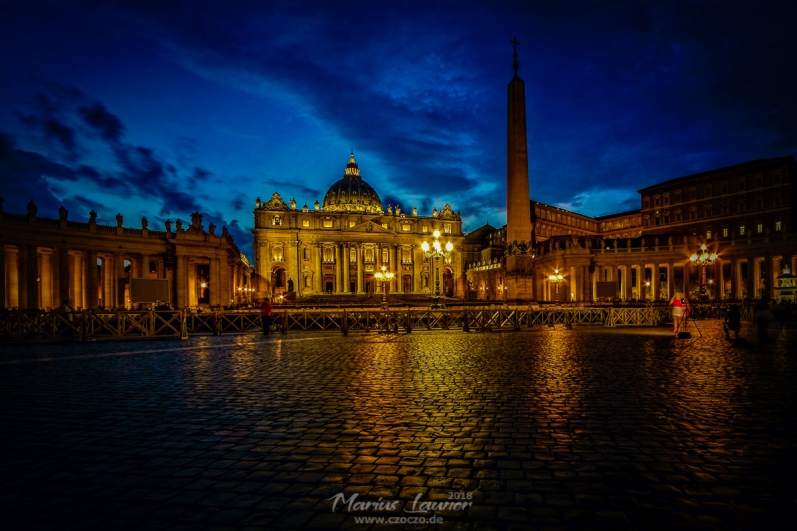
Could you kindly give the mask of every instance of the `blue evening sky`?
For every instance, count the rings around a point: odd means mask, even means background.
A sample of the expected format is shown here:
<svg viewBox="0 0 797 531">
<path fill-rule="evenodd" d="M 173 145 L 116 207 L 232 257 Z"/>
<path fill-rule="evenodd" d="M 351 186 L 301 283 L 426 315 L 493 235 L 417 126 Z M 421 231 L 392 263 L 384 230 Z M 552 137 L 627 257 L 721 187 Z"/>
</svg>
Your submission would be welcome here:
<svg viewBox="0 0 797 531">
<path fill-rule="evenodd" d="M 254 199 L 268 199 L 274 191 L 311 207 L 342 174 L 352 148 L 364 177 L 387 203 L 426 215 L 447 203 L 462 213 L 466 230 L 505 223 L 506 137 L 506 90 L 512 75 L 512 37 L 519 39 L 520 76 L 526 83 L 531 198 L 592 216 L 640 208 L 636 190 L 663 180 L 761 158 L 797 155 L 797 35 L 795 2 L 501 1 L 409 2 L 365 1 L 20 1 L 2 2 L 0 22 L 0 194 L 7 212 L 25 213 L 25 204 L 34 197 L 42 216 L 55 218 L 62 203 L 73 220 L 85 220 L 96 209 L 100 222 L 113 224 L 117 212 L 123 213 L 125 226 L 139 227 L 142 215 L 159 231 L 166 219 L 186 221 L 195 209 L 205 214 L 205 224 L 227 225 L 243 251 L 250 255 Z"/>
</svg>

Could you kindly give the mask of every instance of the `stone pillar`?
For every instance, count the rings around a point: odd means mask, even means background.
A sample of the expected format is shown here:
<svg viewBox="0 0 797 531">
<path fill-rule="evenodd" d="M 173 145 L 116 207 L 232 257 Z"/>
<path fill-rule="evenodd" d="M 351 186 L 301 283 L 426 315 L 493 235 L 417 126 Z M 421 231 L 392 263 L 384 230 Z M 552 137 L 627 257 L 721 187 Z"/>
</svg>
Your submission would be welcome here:
<svg viewBox="0 0 797 531">
<path fill-rule="evenodd" d="M 674 265 L 672 261 L 669 261 L 667 268 L 667 301 L 671 300 L 674 295 Z"/>
<path fill-rule="evenodd" d="M 317 293 L 324 293 L 324 277 L 323 258 L 322 253 L 323 249 L 321 244 L 319 243 L 314 245 L 315 260 L 316 266 L 315 280 L 316 288 Z"/>
<path fill-rule="evenodd" d="M 148 254 L 142 254 L 140 260 L 141 264 L 138 277 L 141 278 L 150 278 L 150 269 L 149 265 L 150 259 Z"/>
<path fill-rule="evenodd" d="M 690 266 L 688 262 L 683 265 L 683 275 L 682 290 L 684 297 L 688 298 L 689 296 L 688 290 L 690 275 Z"/>
<path fill-rule="evenodd" d="M 356 253 L 357 265 L 356 269 L 357 281 L 357 294 L 363 294 L 364 290 L 364 266 L 363 262 L 364 258 L 364 249 L 361 244 L 357 244 Z"/>
<path fill-rule="evenodd" d="M 114 253 L 115 276 L 114 274 L 115 286 L 114 291 L 115 295 L 113 304 L 117 309 L 126 308 L 125 292 L 125 277 L 124 254 L 120 253 Z"/>
<path fill-rule="evenodd" d="M 342 264 L 343 268 L 343 288 L 342 293 L 351 294 L 351 270 L 350 266 L 351 262 L 350 257 L 350 243 L 345 243 L 342 248 L 343 256 Z"/>
<path fill-rule="evenodd" d="M 772 262 L 770 273 L 767 280 L 767 294 L 770 299 L 775 298 L 775 293 L 774 288 L 777 283 L 776 277 L 780 275 L 780 261 L 786 257 L 774 257 L 774 255 L 771 259 L 771 264 Z"/>
<path fill-rule="evenodd" d="M 97 252 L 92 250 L 87 253 L 85 268 L 86 285 L 84 288 L 86 295 L 86 304 L 89 309 L 97 309 L 99 300 L 98 294 L 99 290 L 99 278 L 97 260 L 98 259 Z"/>
<path fill-rule="evenodd" d="M 27 248 L 27 308 L 32 309 L 38 309 L 40 306 L 40 290 L 41 284 L 39 275 L 38 252 L 37 246 L 30 244 Z"/>
<path fill-rule="evenodd" d="M 17 259 L 18 263 L 17 272 L 17 278 L 18 284 L 17 288 L 18 294 L 18 309 L 29 309 L 28 306 L 28 250 L 26 245 L 19 244 L 21 245 L 17 245 L 18 253 Z"/>
<path fill-rule="evenodd" d="M 335 257 L 334 271 L 335 273 L 335 286 L 334 293 L 339 294 L 344 292 L 343 256 L 343 244 L 339 243 L 335 243 L 334 249 Z"/>
<path fill-rule="evenodd" d="M 71 299 L 70 292 L 70 281 L 69 254 L 68 249 L 64 248 L 57 248 L 58 258 L 58 273 L 59 285 L 58 292 L 60 305 L 60 300 L 67 299 Z M 72 303 L 75 308 L 77 305 L 77 301 L 73 300 Z"/>
<path fill-rule="evenodd" d="M 181 309 L 188 306 L 188 300 L 187 283 L 188 273 L 187 269 L 188 265 L 188 260 L 186 256 L 177 255 L 175 258 L 175 277 L 176 275 L 175 289 L 176 297 L 175 295 L 174 307 L 177 309 Z"/>
<path fill-rule="evenodd" d="M 221 302 L 222 283 L 218 258 L 210 258 L 209 263 L 209 281 L 208 285 L 209 289 L 209 303 L 211 307 L 219 306 Z M 243 297 L 243 292 L 240 293 Z"/>
<path fill-rule="evenodd" d="M 660 299 L 660 278 L 659 265 L 656 261 L 652 266 L 651 279 L 653 291 L 652 294 L 654 301 Z"/>
</svg>

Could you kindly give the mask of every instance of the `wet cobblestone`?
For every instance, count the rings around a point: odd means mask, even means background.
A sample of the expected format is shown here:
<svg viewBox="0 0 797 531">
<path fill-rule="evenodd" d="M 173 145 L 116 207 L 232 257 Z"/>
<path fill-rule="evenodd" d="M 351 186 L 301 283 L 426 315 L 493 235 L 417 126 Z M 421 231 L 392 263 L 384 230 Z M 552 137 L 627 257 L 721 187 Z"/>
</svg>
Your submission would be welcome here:
<svg viewBox="0 0 797 531">
<path fill-rule="evenodd" d="M 28 345 L 4 345 L 0 360 L 2 445 L 0 501 L 4 528 L 299 529 L 735 529 L 789 528 L 797 507 L 797 426 L 794 421 L 797 336 L 793 330 L 771 331 L 770 340 L 762 343 L 749 328 L 737 342 L 725 339 L 718 321 L 702 321 L 703 337 L 677 341 L 664 328 L 534 328 L 528 331 L 495 333 L 417 332 L 405 335 L 307 334 L 198 337 L 185 341 Z M 357 522 L 361 516 L 404 517 L 435 515 L 444 521 L 438 524 L 391 525 Z M 342 493 L 346 501 L 395 502 L 394 508 L 367 511 L 329 500 Z M 415 514 L 404 512 L 423 503 L 458 501 L 469 505 Z"/>
</svg>

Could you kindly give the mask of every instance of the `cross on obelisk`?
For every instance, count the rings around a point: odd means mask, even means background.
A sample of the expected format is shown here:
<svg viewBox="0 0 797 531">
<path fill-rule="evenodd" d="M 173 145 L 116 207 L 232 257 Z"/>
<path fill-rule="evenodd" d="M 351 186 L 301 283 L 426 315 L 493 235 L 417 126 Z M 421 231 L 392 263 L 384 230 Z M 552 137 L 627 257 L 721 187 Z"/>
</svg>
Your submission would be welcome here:
<svg viewBox="0 0 797 531">
<path fill-rule="evenodd" d="M 517 71 L 519 67 L 519 64 L 517 58 L 518 54 L 517 53 L 517 46 L 521 43 L 517 41 L 516 37 L 513 37 L 513 40 L 509 41 L 514 45 L 513 62 L 513 67 L 515 75 L 516 77 L 517 75 Z"/>
</svg>

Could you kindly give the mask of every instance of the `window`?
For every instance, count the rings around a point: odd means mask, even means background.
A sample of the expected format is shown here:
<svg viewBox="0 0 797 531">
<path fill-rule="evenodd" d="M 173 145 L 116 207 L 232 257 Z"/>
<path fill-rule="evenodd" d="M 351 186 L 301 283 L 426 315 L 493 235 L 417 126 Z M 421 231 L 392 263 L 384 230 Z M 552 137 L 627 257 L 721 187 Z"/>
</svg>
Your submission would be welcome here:
<svg viewBox="0 0 797 531">
<path fill-rule="evenodd" d="M 349 255 L 350 255 L 349 259 L 351 263 L 356 263 L 357 259 L 357 253 L 356 248 L 352 247 L 351 247 L 349 251 Z"/>
<path fill-rule="evenodd" d="M 704 187 L 704 198 L 708 198 L 712 196 L 713 190 L 712 184 L 706 184 Z"/>
<path fill-rule="evenodd" d="M 706 231 L 706 239 L 709 240 L 712 238 L 712 231 L 713 230 L 709 229 L 707 230 Z"/>
<path fill-rule="evenodd" d="M 763 233 L 763 223 L 760 223 L 760 222 L 756 224 L 756 233 L 759 234 Z"/>
<path fill-rule="evenodd" d="M 283 259 L 283 248 L 281 245 L 277 245 L 273 247 L 272 252 L 272 260 L 275 261 L 282 261 Z"/>
<path fill-rule="evenodd" d="M 365 256 L 364 261 L 367 262 L 374 262 L 374 253 L 373 248 L 369 247 L 365 249 Z"/>
<path fill-rule="evenodd" d="M 727 181 L 723 181 L 721 184 L 721 193 L 723 194 L 727 194 L 728 192 L 728 183 Z"/>
<path fill-rule="evenodd" d="M 310 260 L 310 249 L 306 248 L 304 248 L 303 251 L 303 259 L 306 260 Z"/>
<path fill-rule="evenodd" d="M 708 204 L 704 206 L 704 217 L 711 217 L 713 214 L 713 205 L 709 204 Z"/>
<path fill-rule="evenodd" d="M 681 202 L 682 198 L 682 194 L 680 190 L 676 190 L 674 193 L 674 200 L 677 204 L 677 202 Z"/>
<path fill-rule="evenodd" d="M 778 221 L 775 221 L 774 227 L 776 232 L 780 232 L 782 229 L 782 223 L 779 219 Z"/>
<path fill-rule="evenodd" d="M 654 195 L 654 207 L 659 207 L 660 205 L 660 196 L 656 195 L 655 197 Z"/>
<path fill-rule="evenodd" d="M 323 227 L 326 228 L 332 228 L 333 226 L 333 221 L 331 220 L 324 220 L 323 223 Z"/>
<path fill-rule="evenodd" d="M 670 204 L 670 195 L 667 193 L 663 195 L 663 205 L 665 205 L 665 206 Z"/>
<path fill-rule="evenodd" d="M 424 233 L 428 233 L 428 226 L 424 225 L 422 228 L 422 232 Z"/>
<path fill-rule="evenodd" d="M 745 225 L 740 225 L 739 228 L 739 234 L 740 236 L 744 236 L 746 233 L 746 229 Z"/>
<path fill-rule="evenodd" d="M 744 198 L 743 198 L 738 201 L 737 206 L 737 212 L 741 213 L 746 211 L 746 202 Z"/>
<path fill-rule="evenodd" d="M 449 234 L 452 232 L 451 224 L 444 224 L 444 233 Z"/>
<path fill-rule="evenodd" d="M 643 208 L 646 209 L 650 208 L 650 201 L 649 197 L 644 197 L 643 200 Z"/>
<path fill-rule="evenodd" d="M 388 223 L 382 223 L 381 225 L 384 229 L 388 229 Z"/>
<path fill-rule="evenodd" d="M 409 224 L 406 224 L 402 225 L 402 231 L 405 232 L 410 232 L 411 230 L 411 225 Z"/>
<path fill-rule="evenodd" d="M 349 221 L 349 228 L 351 228 L 355 226 L 356 225 L 356 221 Z"/>
<path fill-rule="evenodd" d="M 274 216 L 272 220 L 272 226 L 282 226 L 282 220 L 280 216 Z"/>
<path fill-rule="evenodd" d="M 409 249 L 403 248 L 402 251 L 402 263 L 407 264 L 411 263 L 411 253 Z"/>
<path fill-rule="evenodd" d="M 690 220 L 694 220 L 697 219 L 697 208 L 695 207 L 691 207 L 689 211 L 689 218 Z"/>
<path fill-rule="evenodd" d="M 774 183 L 777 184 L 781 184 L 782 182 L 782 174 L 780 171 L 776 171 L 774 174 Z"/>
<path fill-rule="evenodd" d="M 756 188 L 763 188 L 764 184 L 764 181 L 763 174 L 756 174 L 755 179 L 755 184 Z"/>
<path fill-rule="evenodd" d="M 722 229 L 722 236 L 725 238 L 727 238 L 729 234 L 729 230 L 727 227 Z"/>
<path fill-rule="evenodd" d="M 382 251 L 382 263 L 389 263 L 389 249 L 387 248 L 383 248 Z"/>
<path fill-rule="evenodd" d="M 782 206 L 782 197 L 780 193 L 776 193 L 773 197 L 773 206 L 778 207 Z"/>
<path fill-rule="evenodd" d="M 695 200 L 697 197 L 697 191 L 695 187 L 690 187 L 688 193 L 689 191 L 689 199 L 691 200 Z"/>
<path fill-rule="evenodd" d="M 721 215 L 725 215 L 729 214 L 729 205 L 727 200 L 723 200 L 720 206 L 720 213 Z"/>
<path fill-rule="evenodd" d="M 675 210 L 675 222 L 681 222 L 682 220 L 682 212 L 681 210 L 677 210 L 676 212 Z"/>
<path fill-rule="evenodd" d="M 650 218 L 649 216 L 645 216 L 643 219 L 643 226 L 650 226 Z"/>
<path fill-rule="evenodd" d="M 323 250 L 323 261 L 326 262 L 334 262 L 334 249 L 331 247 L 324 247 Z"/>
<path fill-rule="evenodd" d="M 742 178 L 737 182 L 737 191 L 745 191 L 745 180 L 746 179 Z"/>
<path fill-rule="evenodd" d="M 302 222 L 302 226 L 305 227 L 309 227 L 310 225 L 310 224 L 309 220 L 303 220 Z"/>
</svg>

